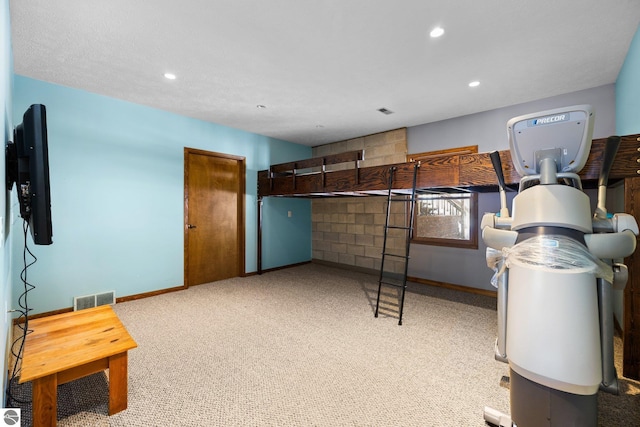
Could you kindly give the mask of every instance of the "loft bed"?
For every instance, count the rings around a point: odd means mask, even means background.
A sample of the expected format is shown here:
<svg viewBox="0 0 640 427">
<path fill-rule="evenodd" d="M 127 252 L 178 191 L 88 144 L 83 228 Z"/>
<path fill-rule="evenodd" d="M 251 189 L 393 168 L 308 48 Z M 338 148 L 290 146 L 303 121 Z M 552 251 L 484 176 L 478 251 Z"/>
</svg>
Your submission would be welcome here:
<svg viewBox="0 0 640 427">
<path fill-rule="evenodd" d="M 393 189 L 399 191 L 412 189 L 414 164 L 411 162 L 364 167 L 359 166 L 364 159 L 364 151 L 353 151 L 344 153 L 273 165 L 269 169 L 258 172 L 258 197 L 310 197 L 387 195 L 390 169 L 396 167 Z M 475 192 L 494 192 L 498 190 L 497 179 L 488 153 L 443 155 L 423 160 L 417 175 L 417 189 L 451 192 L 462 189 Z M 639 135 L 622 136 L 622 141 L 612 170 L 609 176 L 611 182 L 630 177 L 638 177 L 640 168 Z M 598 180 L 606 138 L 593 140 L 590 154 L 587 163 L 579 175 L 586 187 Z M 520 178 L 513 165 L 509 150 L 499 151 L 503 167 L 505 182 L 509 185 L 518 185 Z"/>
<path fill-rule="evenodd" d="M 364 151 L 352 151 L 344 153 L 272 165 L 269 169 L 258 172 L 258 273 L 262 273 L 262 198 L 267 197 L 296 197 L 309 198 L 349 196 L 354 197 L 388 195 L 389 175 L 394 170 L 392 190 L 396 193 L 408 193 L 412 189 L 415 163 L 411 162 L 363 167 Z M 417 172 L 416 190 L 447 193 L 456 192 L 498 192 L 497 178 L 488 153 L 444 155 L 422 160 Z M 629 268 L 629 278 L 624 293 L 623 376 L 640 380 L 640 249 L 625 261 Z M 640 201 L 634 201 L 640 191 L 640 134 L 621 136 L 621 143 L 609 176 L 609 183 L 624 182 L 624 211 L 640 219 Z M 589 158 L 579 174 L 585 188 L 596 188 L 607 138 L 593 139 Z M 506 185 L 516 189 L 521 178 L 514 168 L 509 150 L 499 151 Z"/>
</svg>

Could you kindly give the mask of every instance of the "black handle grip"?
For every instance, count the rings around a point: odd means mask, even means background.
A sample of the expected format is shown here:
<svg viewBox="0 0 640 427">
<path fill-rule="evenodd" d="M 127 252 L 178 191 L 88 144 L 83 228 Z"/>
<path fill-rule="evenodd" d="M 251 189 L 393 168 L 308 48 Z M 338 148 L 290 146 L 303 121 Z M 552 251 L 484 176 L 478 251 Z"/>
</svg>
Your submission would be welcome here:
<svg viewBox="0 0 640 427">
<path fill-rule="evenodd" d="M 501 161 L 500 156 L 498 151 L 492 151 L 490 154 L 490 158 L 498 179 L 499 185 L 502 190 L 506 191 L 505 187 L 506 187 L 503 173 Z"/>
<path fill-rule="evenodd" d="M 599 187 L 608 185 L 608 177 L 621 142 L 621 138 L 618 136 L 609 136 L 605 145 L 604 154 L 601 166 L 600 174 L 598 184 Z"/>
</svg>

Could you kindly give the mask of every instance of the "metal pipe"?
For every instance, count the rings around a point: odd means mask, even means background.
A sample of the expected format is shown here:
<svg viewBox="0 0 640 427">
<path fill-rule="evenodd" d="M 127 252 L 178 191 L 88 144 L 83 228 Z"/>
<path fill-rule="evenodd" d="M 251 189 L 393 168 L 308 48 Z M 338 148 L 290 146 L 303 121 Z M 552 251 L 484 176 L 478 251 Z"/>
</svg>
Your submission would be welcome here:
<svg viewBox="0 0 640 427">
<path fill-rule="evenodd" d="M 597 283 L 601 344 L 602 368 L 602 374 L 603 378 L 600 389 L 606 392 L 617 395 L 619 392 L 617 376 L 614 361 L 614 347 L 613 343 L 614 333 L 614 325 L 612 303 L 612 284 L 601 278 L 597 278 Z"/>
<path fill-rule="evenodd" d="M 497 300 L 497 310 L 498 334 L 495 347 L 495 359 L 507 363 L 508 361 L 506 350 L 506 340 L 507 318 L 508 283 L 508 269 L 505 269 L 503 273 L 498 278 L 497 287 L 498 285 Z M 498 271 L 500 271 L 504 263 L 504 258 L 497 264 Z"/>
</svg>

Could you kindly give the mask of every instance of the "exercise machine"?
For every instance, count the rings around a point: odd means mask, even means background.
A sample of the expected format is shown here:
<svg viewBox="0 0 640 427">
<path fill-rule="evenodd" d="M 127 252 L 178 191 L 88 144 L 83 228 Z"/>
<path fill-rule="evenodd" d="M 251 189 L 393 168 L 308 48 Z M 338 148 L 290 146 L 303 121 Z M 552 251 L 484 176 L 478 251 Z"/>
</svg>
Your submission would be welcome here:
<svg viewBox="0 0 640 427">
<path fill-rule="evenodd" d="M 595 113 L 589 105 L 578 105 L 516 117 L 507 122 L 510 152 L 513 164 L 521 178 L 517 195 L 513 198 L 511 217 L 507 207 L 506 188 L 498 151 L 490 154 L 498 177 L 501 206 L 499 213 L 484 214 L 481 225 L 483 240 L 487 246 L 487 264 L 496 271 L 491 281 L 498 288 L 498 335 L 495 347 L 495 358 L 510 365 L 510 415 L 485 407 L 484 421 L 500 427 L 581 426 L 597 426 L 597 397 L 598 389 L 617 394 L 617 380 L 613 358 L 613 324 L 612 289 L 624 289 L 628 275 L 622 259 L 634 253 L 638 226 L 633 216 L 623 213 L 609 214 L 605 206 L 609 172 L 620 142 L 619 137 L 608 137 L 599 179 L 597 207 L 592 215 L 590 198 L 584 193 L 579 175 L 590 153 Z"/>
</svg>

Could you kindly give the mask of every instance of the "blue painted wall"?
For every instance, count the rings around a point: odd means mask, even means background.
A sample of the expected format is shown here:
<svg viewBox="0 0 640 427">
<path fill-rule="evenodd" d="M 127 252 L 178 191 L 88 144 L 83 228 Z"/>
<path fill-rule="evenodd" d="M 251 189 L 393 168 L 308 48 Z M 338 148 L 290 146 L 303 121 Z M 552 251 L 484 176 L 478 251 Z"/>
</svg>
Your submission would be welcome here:
<svg viewBox="0 0 640 427">
<path fill-rule="evenodd" d="M 618 76 L 616 83 L 616 133 L 620 135 L 624 135 L 640 133 L 640 27 L 639 27 L 632 41 L 624 63 Z"/>
<path fill-rule="evenodd" d="M 263 239 L 270 242 L 270 246 L 263 249 L 263 268 L 267 269 L 270 266 L 274 266 L 290 264 L 289 260 L 297 259 L 301 262 L 311 258 L 301 259 L 299 252 L 301 246 L 297 243 L 292 245 L 292 236 L 299 236 L 305 240 L 309 235 L 305 230 L 311 230 L 311 213 L 309 209 L 309 200 L 290 198 L 266 197 L 264 201 L 263 218 Z M 307 242 L 311 247 L 311 239 Z"/>
<path fill-rule="evenodd" d="M 9 242 L 9 228 L 6 220 L 8 215 L 6 197 L 0 197 L 0 276 L 2 280 L 0 287 L 0 309 L 3 310 L 0 316 L 0 344 L 3 356 L 1 383 L 2 407 L 4 407 L 8 356 L 10 345 L 10 339 L 11 319 L 7 311 L 12 300 L 12 295 Z M 11 124 L 11 83 L 13 66 L 12 61 L 10 38 L 10 24 L 8 0 L 0 0 L 0 128 L 0 135 L 3 148 L 9 139 L 12 131 Z M 1 188 L 5 188 L 5 159 L 4 148 L 0 152 L 0 182 Z"/>
<path fill-rule="evenodd" d="M 39 260 L 29 271 L 29 279 L 37 288 L 28 295 L 35 314 L 72 306 L 74 296 L 114 290 L 117 296 L 126 296 L 183 285 L 183 147 L 189 147 L 246 157 L 246 271 L 251 272 L 257 270 L 257 171 L 267 169 L 270 164 L 311 157 L 311 148 L 278 140 L 83 91 L 47 83 L 15 75 L 13 111 L 14 126 L 31 103 L 43 103 L 47 108 L 53 229 L 53 246 L 30 246 Z M 311 260 L 310 201 L 284 199 L 271 204 L 265 227 L 271 230 L 263 240 L 263 269 Z M 22 234 L 14 233 L 13 277 L 17 277 L 21 268 Z M 12 227 L 19 227 L 22 221 L 13 214 Z M 16 197 L 12 193 L 11 203 L 16 205 Z M 296 213 L 287 218 L 288 209 Z M 291 250 L 280 251 L 284 245 Z"/>
</svg>

